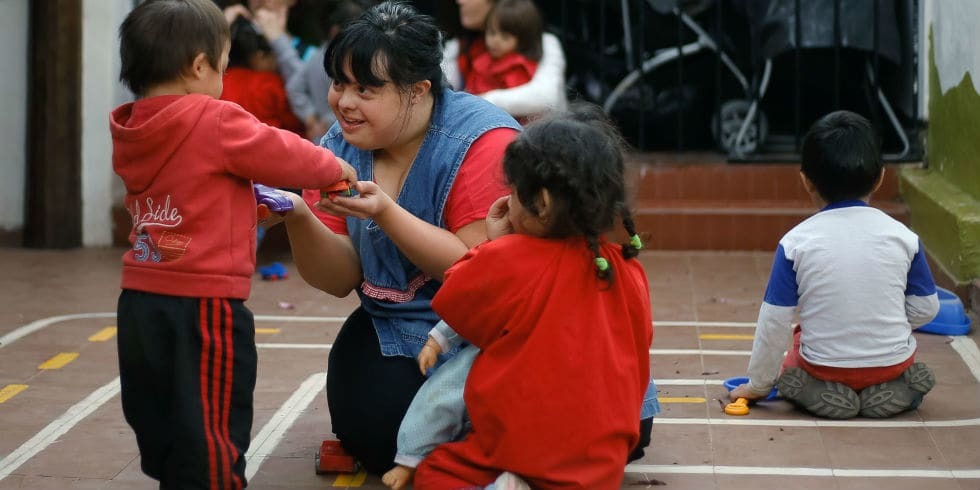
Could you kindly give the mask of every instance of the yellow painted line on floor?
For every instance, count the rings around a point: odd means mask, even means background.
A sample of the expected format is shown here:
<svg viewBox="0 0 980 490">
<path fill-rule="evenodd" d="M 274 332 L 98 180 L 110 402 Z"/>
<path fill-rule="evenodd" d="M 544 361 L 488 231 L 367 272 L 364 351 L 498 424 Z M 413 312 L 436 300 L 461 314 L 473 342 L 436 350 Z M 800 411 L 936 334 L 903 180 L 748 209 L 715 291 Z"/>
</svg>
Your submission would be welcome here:
<svg viewBox="0 0 980 490">
<path fill-rule="evenodd" d="M 698 337 L 703 340 L 753 340 L 755 336 L 746 334 L 702 334 Z"/>
<path fill-rule="evenodd" d="M 339 474 L 333 483 L 332 487 L 360 487 L 366 479 L 366 470 L 362 470 L 355 474 Z"/>
<path fill-rule="evenodd" d="M 276 334 L 280 333 L 280 329 L 278 328 L 256 328 L 255 331 L 256 334 Z"/>
<path fill-rule="evenodd" d="M 705 398 L 695 397 L 658 397 L 658 401 L 661 403 L 703 403 L 707 400 Z"/>
<path fill-rule="evenodd" d="M 0 403 L 3 403 L 15 396 L 19 393 L 23 391 L 28 388 L 28 385 L 20 384 L 10 384 L 0 389 Z"/>
<path fill-rule="evenodd" d="M 47 370 L 59 369 L 75 360 L 80 355 L 77 353 L 60 353 L 38 366 L 38 369 Z"/>
<path fill-rule="evenodd" d="M 92 342 L 103 342 L 113 338 L 117 332 L 117 327 L 113 326 L 109 326 L 104 328 L 96 333 L 89 337 L 88 336 L 88 340 Z"/>
</svg>

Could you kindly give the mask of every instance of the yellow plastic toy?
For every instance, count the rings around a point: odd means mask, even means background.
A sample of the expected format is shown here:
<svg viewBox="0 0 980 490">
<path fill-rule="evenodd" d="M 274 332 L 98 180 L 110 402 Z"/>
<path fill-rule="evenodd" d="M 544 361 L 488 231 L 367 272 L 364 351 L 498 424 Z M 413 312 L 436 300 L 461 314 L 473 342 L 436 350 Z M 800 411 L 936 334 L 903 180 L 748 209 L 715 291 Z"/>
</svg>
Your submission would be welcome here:
<svg viewBox="0 0 980 490">
<path fill-rule="evenodd" d="M 724 409 L 725 414 L 729 415 L 738 416 L 746 415 L 749 413 L 748 402 L 746 398 L 740 398 L 733 402 L 726 405 Z"/>
</svg>

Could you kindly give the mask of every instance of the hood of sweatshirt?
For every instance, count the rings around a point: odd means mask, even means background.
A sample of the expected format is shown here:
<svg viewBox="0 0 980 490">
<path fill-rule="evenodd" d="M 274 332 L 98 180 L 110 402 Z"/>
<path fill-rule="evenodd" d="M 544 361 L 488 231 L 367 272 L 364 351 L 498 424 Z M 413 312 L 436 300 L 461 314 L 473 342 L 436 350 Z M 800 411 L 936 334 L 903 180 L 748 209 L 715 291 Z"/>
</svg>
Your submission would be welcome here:
<svg viewBox="0 0 980 490">
<path fill-rule="evenodd" d="M 177 96 L 175 100 L 147 118 L 141 116 L 138 122 L 132 123 L 134 108 L 139 102 L 128 103 L 120 106 L 111 113 L 110 122 L 110 130 L 113 140 L 113 169 L 126 183 L 127 191 L 131 193 L 141 193 L 172 160 L 172 156 L 180 147 L 205 112 L 199 109 L 200 105 L 209 103 L 214 98 L 201 94 L 191 94 L 184 96 Z"/>
</svg>

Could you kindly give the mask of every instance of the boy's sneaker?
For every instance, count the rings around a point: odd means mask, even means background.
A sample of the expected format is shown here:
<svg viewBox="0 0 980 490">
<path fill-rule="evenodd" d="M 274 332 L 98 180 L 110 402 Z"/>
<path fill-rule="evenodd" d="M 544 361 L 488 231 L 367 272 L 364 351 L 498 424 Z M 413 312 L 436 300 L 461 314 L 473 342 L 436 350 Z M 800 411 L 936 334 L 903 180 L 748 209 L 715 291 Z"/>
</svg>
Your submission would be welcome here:
<svg viewBox="0 0 980 490">
<path fill-rule="evenodd" d="M 816 416 L 833 419 L 847 419 L 856 416 L 860 410 L 860 399 L 857 393 L 849 387 L 841 383 L 815 379 L 802 369 L 794 367 L 785 369 L 777 381 L 777 386 L 781 396 Z"/>
<path fill-rule="evenodd" d="M 914 363 L 903 372 L 902 376 L 890 381 L 870 386 L 862 390 L 860 394 L 861 406 L 861 415 L 870 418 L 887 418 L 918 407 L 922 400 L 923 396 L 931 390 L 935 384 L 934 375 L 924 363 Z"/>
</svg>

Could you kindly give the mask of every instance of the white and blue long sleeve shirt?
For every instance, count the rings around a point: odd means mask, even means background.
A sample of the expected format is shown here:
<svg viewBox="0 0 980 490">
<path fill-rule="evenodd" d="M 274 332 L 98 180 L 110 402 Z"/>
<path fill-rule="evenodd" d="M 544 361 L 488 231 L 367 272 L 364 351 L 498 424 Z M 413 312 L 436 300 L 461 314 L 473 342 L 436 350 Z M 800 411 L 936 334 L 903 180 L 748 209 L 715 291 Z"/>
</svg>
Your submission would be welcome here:
<svg viewBox="0 0 980 490">
<path fill-rule="evenodd" d="M 918 236 L 901 223 L 860 200 L 834 202 L 793 228 L 779 242 L 756 328 L 752 354 L 748 370 L 751 391 L 758 394 L 769 393 L 777 378 L 785 351 L 791 344 L 794 314 L 798 312 L 801 328 L 800 355 L 811 364 L 844 368 L 882 367 L 902 363 L 915 353 L 916 341 L 910 331 L 934 319 L 939 307 L 935 285 Z"/>
</svg>

